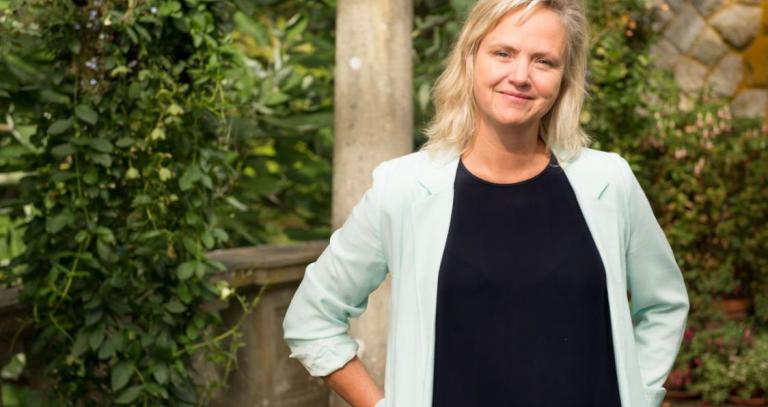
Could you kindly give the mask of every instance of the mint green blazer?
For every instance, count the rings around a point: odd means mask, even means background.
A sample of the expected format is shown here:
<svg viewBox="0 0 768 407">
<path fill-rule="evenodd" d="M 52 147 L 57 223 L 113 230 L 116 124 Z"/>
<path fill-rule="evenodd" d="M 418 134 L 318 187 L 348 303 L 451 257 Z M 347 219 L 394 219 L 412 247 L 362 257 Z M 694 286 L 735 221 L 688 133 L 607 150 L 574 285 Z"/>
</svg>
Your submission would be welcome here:
<svg viewBox="0 0 768 407">
<path fill-rule="evenodd" d="M 283 323 L 284 337 L 291 351 L 290 357 L 299 360 L 312 376 L 325 376 L 340 368 L 355 356 L 359 345 L 348 333 L 348 319 L 362 314 L 366 308 L 368 295 L 382 283 L 388 273 L 392 274 L 384 398 L 376 407 L 429 407 L 432 403 L 436 297 L 438 272 L 449 227 L 458 157 L 455 153 L 438 154 L 420 151 L 379 164 L 374 171 L 372 186 L 354 208 L 344 225 L 331 236 L 329 245 L 317 260 L 308 266 L 303 279 L 288 309 Z M 663 385 L 679 349 L 689 308 L 689 300 L 682 276 L 669 245 L 640 186 L 626 161 L 616 154 L 583 149 L 577 158 L 563 165 L 600 254 L 605 268 L 617 378 L 622 407 L 659 407 L 666 393 Z"/>
</svg>

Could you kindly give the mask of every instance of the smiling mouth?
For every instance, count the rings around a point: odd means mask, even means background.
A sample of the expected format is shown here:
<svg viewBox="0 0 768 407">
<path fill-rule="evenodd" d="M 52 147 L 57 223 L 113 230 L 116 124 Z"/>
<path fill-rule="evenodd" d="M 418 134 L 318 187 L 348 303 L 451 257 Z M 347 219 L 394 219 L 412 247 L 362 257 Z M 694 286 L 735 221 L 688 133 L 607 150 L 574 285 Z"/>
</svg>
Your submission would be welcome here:
<svg viewBox="0 0 768 407">
<path fill-rule="evenodd" d="M 503 95 L 506 99 L 514 101 L 522 102 L 530 100 L 534 98 L 531 96 L 515 92 L 513 92 L 499 91 L 499 93 Z"/>
</svg>

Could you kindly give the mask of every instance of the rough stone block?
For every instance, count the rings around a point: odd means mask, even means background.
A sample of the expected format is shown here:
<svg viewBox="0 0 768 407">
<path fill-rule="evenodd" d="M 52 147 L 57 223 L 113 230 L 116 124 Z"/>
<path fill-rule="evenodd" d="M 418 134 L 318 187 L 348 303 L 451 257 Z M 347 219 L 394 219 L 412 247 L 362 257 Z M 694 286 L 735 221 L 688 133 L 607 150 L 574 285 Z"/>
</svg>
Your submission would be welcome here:
<svg viewBox="0 0 768 407">
<path fill-rule="evenodd" d="M 713 29 L 709 27 L 704 28 L 688 54 L 709 66 L 714 66 L 721 56 L 726 52 L 728 48 L 717 32 Z"/>
<path fill-rule="evenodd" d="M 724 0 L 693 0 L 693 4 L 699 11 L 703 16 L 708 16 L 721 7 L 723 6 Z"/>
<path fill-rule="evenodd" d="M 768 35 L 763 35 L 755 39 L 752 44 L 744 54 L 746 70 L 746 82 L 748 86 L 768 86 Z"/>
<path fill-rule="evenodd" d="M 764 89 L 746 89 L 741 91 L 731 103 L 731 107 L 734 117 L 753 118 L 757 118 L 764 117 L 768 111 L 768 90 Z"/>
<path fill-rule="evenodd" d="M 716 95 L 728 97 L 732 96 L 737 89 L 743 78 L 744 69 L 741 55 L 731 52 L 720 61 L 708 80 L 709 84 Z"/>
<path fill-rule="evenodd" d="M 686 0 L 666 0 L 665 3 L 673 10 L 677 12 L 678 11 L 683 10 L 683 8 L 688 5 L 687 4 Z"/>
<path fill-rule="evenodd" d="M 694 93 L 699 91 L 705 83 L 705 79 L 708 71 L 706 67 L 700 63 L 692 59 L 685 57 L 681 57 L 675 68 L 674 73 L 675 79 L 683 91 L 690 93 Z"/>
<path fill-rule="evenodd" d="M 736 4 L 720 11 L 714 15 L 710 21 L 711 25 L 717 30 L 728 43 L 739 49 L 746 47 L 757 35 L 760 28 L 761 10 L 759 7 Z"/>
<path fill-rule="evenodd" d="M 651 27 L 654 32 L 662 32 L 663 30 L 669 23 L 674 18 L 674 14 L 671 8 L 664 0 L 649 0 L 648 4 L 653 17 L 651 24 Z"/>
<path fill-rule="evenodd" d="M 680 56 L 680 54 L 676 47 L 669 41 L 665 39 L 662 39 L 650 47 L 650 54 L 655 64 L 662 69 L 668 69 L 670 70 L 674 68 Z"/>
<path fill-rule="evenodd" d="M 676 17 L 666 30 L 664 35 L 682 52 L 687 52 L 704 27 L 706 23 L 694 7 L 687 3 L 681 5 Z"/>
</svg>

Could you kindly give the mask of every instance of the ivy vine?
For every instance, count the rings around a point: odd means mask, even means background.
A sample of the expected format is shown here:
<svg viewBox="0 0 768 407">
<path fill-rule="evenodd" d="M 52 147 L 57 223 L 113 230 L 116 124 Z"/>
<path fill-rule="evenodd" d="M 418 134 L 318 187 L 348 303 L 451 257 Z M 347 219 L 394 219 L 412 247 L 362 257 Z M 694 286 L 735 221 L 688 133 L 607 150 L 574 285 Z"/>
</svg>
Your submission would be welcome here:
<svg viewBox="0 0 768 407">
<path fill-rule="evenodd" d="M 32 353 L 45 362 L 50 401 L 56 405 L 153 405 L 186 406 L 205 404 L 215 385 L 195 377 L 191 354 L 204 355 L 212 368 L 231 369 L 235 330 L 216 333 L 221 319 L 210 303 L 233 292 L 225 281 L 213 282 L 210 276 L 224 267 L 203 254 L 229 240 L 214 211 L 232 185 L 234 152 L 229 150 L 229 111 L 236 108 L 232 85 L 243 68 L 225 27 L 231 7 L 227 2 L 204 0 L 162 1 L 125 0 L 13 1 L 3 14 L 3 38 L 14 38 L 3 54 L 10 67 L 28 71 L 29 82 L 10 89 L 10 100 L 34 99 L 27 112 L 32 126 L 28 141 L 36 151 L 25 164 L 28 175 L 21 181 L 21 193 L 32 212 L 24 234 L 25 252 L 9 266 L 21 271 L 22 299 L 32 308 L 30 323 L 36 331 Z M 38 58 L 34 66 L 20 56 Z M 12 48 L 14 44 L 33 49 Z"/>
</svg>

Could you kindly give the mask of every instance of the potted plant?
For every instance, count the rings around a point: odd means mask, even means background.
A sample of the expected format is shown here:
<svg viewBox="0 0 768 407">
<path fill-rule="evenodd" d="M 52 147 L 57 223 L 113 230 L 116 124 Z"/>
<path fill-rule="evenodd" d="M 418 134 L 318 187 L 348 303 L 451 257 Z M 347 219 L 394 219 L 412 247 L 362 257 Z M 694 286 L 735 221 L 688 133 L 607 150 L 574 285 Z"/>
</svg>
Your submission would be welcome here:
<svg viewBox="0 0 768 407">
<path fill-rule="evenodd" d="M 727 321 L 722 324 L 705 326 L 693 334 L 689 346 L 689 351 L 692 356 L 692 363 L 690 384 L 687 388 L 689 392 L 700 396 L 703 400 L 717 404 L 725 402 L 738 385 L 732 367 L 736 362 L 748 342 L 751 331 L 749 325 L 740 321 Z"/>
<path fill-rule="evenodd" d="M 664 385 L 667 391 L 665 399 L 690 399 L 697 396 L 688 389 L 691 383 L 692 371 L 694 367 L 693 362 L 697 355 L 693 351 L 691 344 L 695 335 L 697 328 L 693 326 L 693 321 L 689 321 L 684 334 L 679 352 L 672 369 Z"/>
<path fill-rule="evenodd" d="M 758 123 L 733 119 L 728 108 L 704 103 L 687 112 L 674 108 L 657 113 L 657 132 L 645 141 L 646 154 L 651 156 L 647 192 L 679 262 L 691 295 L 692 313 L 707 314 L 712 318 L 743 320 L 753 314 L 755 289 L 759 288 L 753 282 L 768 271 L 768 233 L 761 228 L 768 220 L 768 188 L 765 188 L 768 157 L 768 132 L 761 130 Z M 768 301 L 763 301 L 760 309 L 768 309 Z"/>
<path fill-rule="evenodd" d="M 729 376 L 733 379 L 734 388 L 728 397 L 728 401 L 736 405 L 751 406 L 768 406 L 768 333 L 764 333 L 751 338 L 751 330 L 745 330 L 744 340 L 746 347 L 734 362 L 730 368 Z"/>
</svg>

